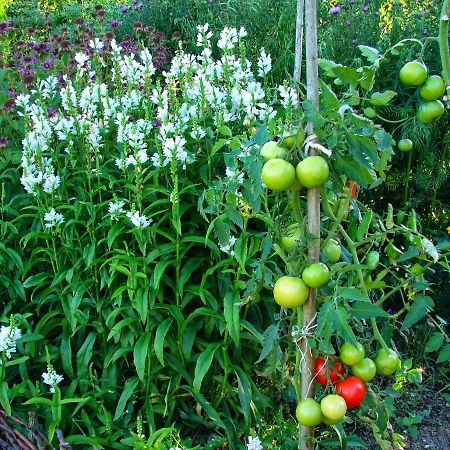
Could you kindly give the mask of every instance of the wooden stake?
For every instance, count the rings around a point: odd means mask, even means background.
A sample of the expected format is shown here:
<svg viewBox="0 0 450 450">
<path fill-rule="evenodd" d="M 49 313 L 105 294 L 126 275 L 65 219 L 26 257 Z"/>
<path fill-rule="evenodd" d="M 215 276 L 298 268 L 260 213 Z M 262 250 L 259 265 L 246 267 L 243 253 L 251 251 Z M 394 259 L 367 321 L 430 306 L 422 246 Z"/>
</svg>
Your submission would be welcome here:
<svg viewBox="0 0 450 450">
<path fill-rule="evenodd" d="M 305 0 L 297 0 L 297 9 L 296 26 L 295 49 L 295 54 L 294 73 L 293 77 L 296 82 L 299 82 L 301 79 L 302 63 L 303 55 L 303 45 L 304 23 L 304 4 Z"/>
</svg>

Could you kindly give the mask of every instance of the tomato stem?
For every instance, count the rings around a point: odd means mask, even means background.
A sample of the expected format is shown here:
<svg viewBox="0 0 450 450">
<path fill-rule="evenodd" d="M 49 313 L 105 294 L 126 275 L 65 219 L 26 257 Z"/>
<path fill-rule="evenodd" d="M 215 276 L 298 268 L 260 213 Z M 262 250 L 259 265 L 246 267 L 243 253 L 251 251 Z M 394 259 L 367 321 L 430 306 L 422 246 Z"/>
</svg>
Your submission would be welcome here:
<svg viewBox="0 0 450 450">
<path fill-rule="evenodd" d="M 409 183 L 410 175 L 412 160 L 412 156 L 414 149 L 410 149 L 408 156 L 406 172 L 405 177 L 404 197 L 404 202 L 405 204 L 408 200 Z"/>
<path fill-rule="evenodd" d="M 441 11 L 439 26 L 439 34 L 438 38 L 440 54 L 441 61 L 442 67 L 442 75 L 448 91 L 450 86 L 450 50 L 448 40 L 449 29 L 450 11 L 450 0 L 444 0 Z"/>
</svg>

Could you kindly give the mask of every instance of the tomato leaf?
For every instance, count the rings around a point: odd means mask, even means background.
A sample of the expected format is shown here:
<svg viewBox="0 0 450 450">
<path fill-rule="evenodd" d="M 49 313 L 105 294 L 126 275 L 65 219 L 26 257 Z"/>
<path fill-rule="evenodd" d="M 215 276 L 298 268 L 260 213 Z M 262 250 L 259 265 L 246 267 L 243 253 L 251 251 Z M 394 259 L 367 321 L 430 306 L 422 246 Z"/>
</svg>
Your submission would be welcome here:
<svg viewBox="0 0 450 450">
<path fill-rule="evenodd" d="M 373 63 L 379 59 L 380 55 L 379 51 L 376 49 L 372 47 L 363 45 L 358 45 L 358 49 L 360 50 L 362 55 L 371 63 Z"/>
<path fill-rule="evenodd" d="M 403 322 L 402 330 L 406 330 L 412 327 L 416 323 L 425 317 L 428 311 L 428 304 L 427 297 L 420 295 L 416 295 L 413 303 Z"/>
<path fill-rule="evenodd" d="M 425 347 L 425 351 L 428 352 L 434 352 L 440 349 L 443 343 L 444 337 L 443 333 L 435 332 L 430 338 L 427 343 Z"/>
<path fill-rule="evenodd" d="M 348 300 L 352 300 L 362 302 L 368 302 L 369 300 L 368 296 L 359 290 L 353 287 L 346 287 L 342 288 L 338 288 L 337 292 L 337 296 Z"/>
<path fill-rule="evenodd" d="M 372 317 L 383 317 L 387 318 L 391 315 L 385 311 L 378 306 L 374 304 L 365 302 L 354 302 L 352 305 L 352 313 L 355 317 L 364 319 L 368 319 Z"/>
<path fill-rule="evenodd" d="M 363 220 L 361 222 L 358 227 L 357 232 L 357 241 L 361 241 L 360 242 L 364 240 L 367 234 L 372 220 L 373 214 L 372 210 L 368 210 L 364 216 Z"/>
<path fill-rule="evenodd" d="M 385 106 L 389 104 L 397 94 L 396 92 L 389 90 L 388 90 L 381 93 L 380 92 L 376 92 L 372 94 L 370 100 L 369 98 L 369 103 L 375 106 Z"/>
<path fill-rule="evenodd" d="M 446 362 L 450 360 L 450 344 L 446 344 L 446 345 L 441 351 L 436 361 L 437 363 L 441 363 Z"/>
<path fill-rule="evenodd" d="M 340 307 L 330 312 L 330 316 L 335 329 L 336 333 L 341 336 L 347 341 L 357 346 L 357 342 L 352 329 L 349 324 L 350 320 L 349 316 L 347 312 L 344 308 Z"/>
<path fill-rule="evenodd" d="M 361 167 L 361 165 L 350 156 L 346 156 L 338 155 L 336 159 L 336 170 L 346 175 L 350 179 L 354 181 L 362 187 L 366 188 L 377 179 L 376 178 L 374 171 L 365 167 Z"/>
</svg>

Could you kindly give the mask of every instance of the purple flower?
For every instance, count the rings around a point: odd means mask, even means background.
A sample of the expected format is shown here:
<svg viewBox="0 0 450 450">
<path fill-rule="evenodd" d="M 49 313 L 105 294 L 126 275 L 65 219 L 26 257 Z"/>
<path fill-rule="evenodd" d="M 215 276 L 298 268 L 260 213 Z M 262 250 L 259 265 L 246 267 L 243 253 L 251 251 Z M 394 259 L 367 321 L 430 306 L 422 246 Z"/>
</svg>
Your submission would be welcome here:
<svg viewBox="0 0 450 450">
<path fill-rule="evenodd" d="M 121 13 L 125 13 L 129 10 L 129 6 L 125 5 L 121 5 L 119 9 Z"/>
<path fill-rule="evenodd" d="M 152 122 L 153 126 L 156 127 L 160 127 L 161 125 L 161 121 L 158 119 L 154 119 Z"/>
<path fill-rule="evenodd" d="M 42 66 L 45 70 L 49 70 L 50 69 L 54 66 L 54 62 L 55 62 L 53 58 L 46 58 L 43 63 Z"/>
<path fill-rule="evenodd" d="M 330 8 L 329 13 L 330 14 L 332 15 L 337 14 L 341 12 L 341 6 L 339 5 L 334 5 L 334 6 Z"/>
<path fill-rule="evenodd" d="M 363 7 L 363 11 L 366 12 L 369 10 L 369 6 L 368 5 L 364 5 Z"/>
<path fill-rule="evenodd" d="M 110 26 L 113 28 L 115 28 L 119 27 L 122 23 L 122 22 L 116 19 L 112 19 L 110 22 Z"/>
<path fill-rule="evenodd" d="M 47 113 L 48 111 L 48 116 L 49 118 L 53 118 L 57 116 L 58 114 L 58 113 L 57 109 L 50 107 L 49 109 L 48 107 Z"/>
<path fill-rule="evenodd" d="M 0 136 L 0 148 L 6 148 L 9 144 L 9 142 L 6 136 Z"/>
</svg>

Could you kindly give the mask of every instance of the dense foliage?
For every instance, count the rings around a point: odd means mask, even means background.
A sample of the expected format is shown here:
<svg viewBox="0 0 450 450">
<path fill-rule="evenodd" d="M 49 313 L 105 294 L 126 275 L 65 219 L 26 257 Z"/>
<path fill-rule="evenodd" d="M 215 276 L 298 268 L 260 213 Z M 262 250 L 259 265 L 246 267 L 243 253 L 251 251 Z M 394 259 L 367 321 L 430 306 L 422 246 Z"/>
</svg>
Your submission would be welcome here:
<svg viewBox="0 0 450 450">
<path fill-rule="evenodd" d="M 445 321 L 433 312 L 448 286 L 450 244 L 443 234 L 449 213 L 445 192 L 448 175 L 448 136 L 442 133 L 448 112 L 435 124 L 425 125 L 416 119 L 417 91 L 398 82 L 398 71 L 404 63 L 422 56 L 432 74 L 439 70 L 426 45 L 410 39 L 397 46 L 388 36 L 416 31 L 419 21 L 407 14 L 402 26 L 388 18 L 402 3 L 383 9 L 356 1 L 340 6 L 322 3 L 321 24 L 332 32 L 321 37 L 320 109 L 305 100 L 304 85 L 293 86 L 290 78 L 293 50 L 293 2 L 258 2 L 202 2 L 94 3 L 84 7 L 68 2 L 18 3 L 8 6 L 8 19 L 1 24 L 0 117 L 0 302 L 0 406 L 24 418 L 32 410 L 51 442 L 58 427 L 73 448 L 262 448 L 294 449 L 302 341 L 306 340 L 326 365 L 337 353 L 350 368 L 334 366 L 339 374 L 352 372 L 368 383 L 342 422 L 320 428 L 316 438 L 319 447 L 367 446 L 353 430 L 368 425 L 380 449 L 404 446 L 406 438 L 394 427 L 404 425 L 395 401 L 410 383 L 420 383 L 426 359 L 440 364 L 449 361 L 450 345 Z M 306 193 L 294 180 L 322 188 L 321 264 L 312 268 L 306 251 L 312 240 L 306 224 Z M 301 300 L 289 298 L 301 275 L 309 286 L 319 288 L 317 325 L 301 324 L 297 307 L 304 301 L 305 284 L 301 285 Z M 384 382 L 377 378 L 342 349 L 360 342 L 367 358 L 374 358 L 378 376 L 396 375 Z M 312 182 L 300 167 L 311 148 L 320 150 L 324 159 Z M 318 399 L 336 395 L 325 373 L 315 390 Z M 394 147 L 399 138 L 412 138 L 416 159 Z M 290 182 L 283 186 L 270 169 L 288 168 Z M 304 139 L 305 122 L 311 122 L 320 145 Z M 288 292 L 275 288 L 289 277 Z M 270 163 L 273 150 L 284 159 Z M 383 366 L 390 349 L 394 363 Z M 33 15 L 44 6 L 52 13 Z M 404 175 L 404 160 L 409 158 L 408 173 Z M 370 31 L 360 28 L 370 18 Z M 426 203 L 417 192 L 428 193 Z"/>
</svg>

